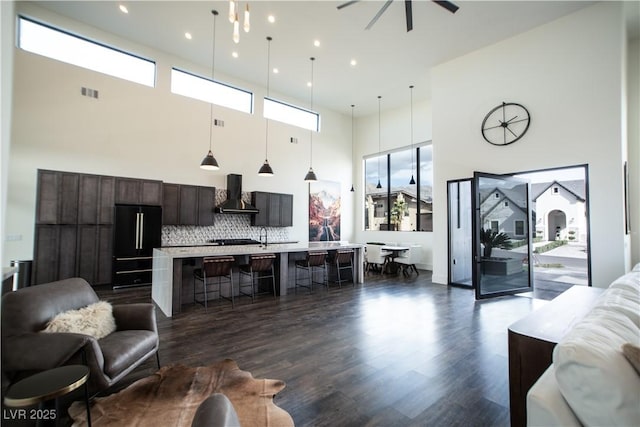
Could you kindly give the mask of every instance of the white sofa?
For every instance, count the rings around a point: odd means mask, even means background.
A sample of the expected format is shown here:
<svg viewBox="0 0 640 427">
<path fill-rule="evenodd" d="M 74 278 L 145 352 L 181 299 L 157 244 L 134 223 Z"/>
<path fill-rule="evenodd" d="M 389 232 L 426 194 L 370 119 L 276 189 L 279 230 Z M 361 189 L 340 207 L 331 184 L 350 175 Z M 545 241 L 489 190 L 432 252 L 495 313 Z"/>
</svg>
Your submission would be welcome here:
<svg viewBox="0 0 640 427">
<path fill-rule="evenodd" d="M 554 348 L 552 364 L 527 393 L 527 426 L 640 426 L 640 368 L 633 356 L 623 353 L 622 346 L 627 343 L 640 347 L 640 263 L 632 271 L 617 279 L 604 291 L 588 314 L 575 325 Z"/>
</svg>

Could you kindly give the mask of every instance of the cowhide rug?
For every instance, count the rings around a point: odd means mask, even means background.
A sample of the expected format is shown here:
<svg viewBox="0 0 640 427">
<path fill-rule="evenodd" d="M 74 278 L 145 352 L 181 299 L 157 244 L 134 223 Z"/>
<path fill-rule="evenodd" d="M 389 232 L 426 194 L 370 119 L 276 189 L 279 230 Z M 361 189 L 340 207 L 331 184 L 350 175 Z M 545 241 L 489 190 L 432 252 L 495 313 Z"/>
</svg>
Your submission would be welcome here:
<svg viewBox="0 0 640 427">
<path fill-rule="evenodd" d="M 251 373 L 241 370 L 233 360 L 227 359 L 205 367 L 189 367 L 181 365 L 173 365 L 164 367 L 151 376 L 139 380 L 117 393 L 108 396 L 95 399 L 91 407 L 91 416 L 92 426 L 100 427 L 143 426 L 157 427 L 172 426 L 190 426 L 196 411 L 201 402 L 214 393 L 223 393 L 231 401 L 243 427 L 259 426 L 276 427 L 294 426 L 294 422 L 288 412 L 273 404 L 273 397 L 286 386 L 281 380 L 263 379 L 254 379 Z M 74 426 L 86 425 L 86 410 L 83 402 L 74 402 L 68 411 L 74 422 Z"/>
</svg>

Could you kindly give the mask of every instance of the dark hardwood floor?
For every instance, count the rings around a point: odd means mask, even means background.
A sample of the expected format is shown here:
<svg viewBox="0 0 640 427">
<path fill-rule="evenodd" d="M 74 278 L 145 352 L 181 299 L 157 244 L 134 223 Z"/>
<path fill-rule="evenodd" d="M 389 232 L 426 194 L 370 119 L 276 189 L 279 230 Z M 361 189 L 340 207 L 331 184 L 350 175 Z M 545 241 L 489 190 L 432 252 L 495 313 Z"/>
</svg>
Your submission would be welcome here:
<svg viewBox="0 0 640 427">
<path fill-rule="evenodd" d="M 235 310 L 227 301 L 210 303 L 208 311 L 199 305 L 185 305 L 181 314 L 169 319 L 157 310 L 160 335 L 160 357 L 162 365 L 179 363 L 192 366 L 204 365 L 226 358 L 234 359 L 243 370 L 249 371 L 257 378 L 282 379 L 288 386 L 274 399 L 277 404 L 289 412 L 298 426 L 507 426 L 509 422 L 507 327 L 542 304 L 539 300 L 518 296 L 501 297 L 491 300 L 475 301 L 473 290 L 432 284 L 430 272 L 422 271 L 418 278 L 391 277 L 368 274 L 363 285 L 325 288 L 316 287 L 313 294 L 300 292 L 277 299 L 264 295 L 252 305 L 249 297 L 237 298 Z M 99 290 L 100 297 L 113 302 L 150 301 L 150 288 L 123 290 Z M 154 360 L 150 360 L 127 378 L 121 387 L 156 370 Z"/>
</svg>

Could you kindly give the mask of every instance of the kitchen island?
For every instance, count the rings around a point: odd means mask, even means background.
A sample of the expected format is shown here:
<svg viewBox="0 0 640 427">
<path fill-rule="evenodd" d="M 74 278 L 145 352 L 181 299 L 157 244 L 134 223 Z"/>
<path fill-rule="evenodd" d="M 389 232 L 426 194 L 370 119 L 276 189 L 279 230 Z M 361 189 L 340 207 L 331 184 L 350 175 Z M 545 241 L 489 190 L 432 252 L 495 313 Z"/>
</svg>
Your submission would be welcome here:
<svg viewBox="0 0 640 427">
<path fill-rule="evenodd" d="M 280 243 L 269 244 L 265 247 L 261 245 L 229 246 L 228 245 L 216 246 L 169 247 L 153 249 L 152 296 L 153 300 L 166 316 L 170 317 L 174 314 L 180 313 L 183 302 L 183 266 L 187 263 L 210 256 L 231 255 L 237 257 L 263 253 L 275 253 L 279 256 L 278 272 L 279 292 L 281 296 L 286 295 L 289 282 L 289 274 L 290 262 L 297 258 L 295 254 L 318 250 L 334 251 L 338 249 L 354 249 L 354 276 L 356 283 L 363 283 L 364 244 L 341 242 L 309 242 L 307 243 Z M 237 280 L 234 285 L 237 289 Z"/>
</svg>

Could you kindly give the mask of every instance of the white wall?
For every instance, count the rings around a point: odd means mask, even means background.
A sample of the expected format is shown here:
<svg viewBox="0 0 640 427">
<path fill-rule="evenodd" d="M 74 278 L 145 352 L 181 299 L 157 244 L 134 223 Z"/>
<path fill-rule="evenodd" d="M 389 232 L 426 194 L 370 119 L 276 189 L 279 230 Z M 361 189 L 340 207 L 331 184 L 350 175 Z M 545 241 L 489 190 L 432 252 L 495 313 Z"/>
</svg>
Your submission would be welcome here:
<svg viewBox="0 0 640 427">
<path fill-rule="evenodd" d="M 0 3 L 0 50 L 1 54 L 0 61 L 0 143 L 1 150 L 0 155 L 0 237 L 0 259 L 3 260 L 5 241 L 6 210 L 8 179 L 9 153 L 10 144 L 11 126 L 12 82 L 13 68 L 12 41 L 15 28 L 14 21 L 14 1 L 4 1 Z M 3 261 L 2 267 L 9 265 Z"/>
<path fill-rule="evenodd" d="M 439 249 L 433 253 L 433 282 L 447 283 L 447 251 L 446 180 L 469 177 L 476 171 L 504 173 L 582 164 L 589 164 L 589 186 L 593 285 L 603 287 L 624 272 L 628 252 L 624 237 L 622 164 L 626 155 L 623 151 L 626 130 L 622 130 L 625 50 L 622 8 L 620 3 L 603 2 L 517 36 L 435 67 L 432 71 L 434 171 L 435 178 L 433 246 Z M 480 132 L 480 126 L 486 112 L 503 101 L 520 102 L 528 108 L 532 117 L 530 129 L 523 139 L 509 146 L 498 147 L 485 143 Z"/>
<path fill-rule="evenodd" d="M 265 124 L 262 114 L 262 98 L 267 91 L 262 87 L 216 73 L 216 79 L 254 91 L 254 115 L 214 106 L 214 116 L 225 121 L 224 128 L 214 127 L 213 152 L 222 169 L 215 172 L 202 171 L 198 166 L 208 149 L 210 104 L 170 94 L 170 68 L 177 65 L 207 76 L 211 72 L 160 52 L 138 45 L 46 11 L 26 2 L 16 4 L 16 11 L 155 60 L 158 67 L 157 88 L 150 88 L 51 60 L 15 48 L 13 128 L 10 162 L 6 234 L 21 235 L 21 240 L 6 243 L 5 259 L 32 259 L 35 210 L 36 171 L 40 168 L 100 174 L 158 179 L 168 182 L 226 187 L 226 173 L 243 174 L 243 189 L 291 193 L 294 197 L 294 224 L 288 235 L 293 240 L 308 241 L 308 186 L 303 180 L 309 166 L 309 131 L 272 121 L 269 128 L 269 160 L 276 175 L 270 178 L 258 177 L 257 172 L 264 160 Z M 342 187 L 342 240 L 353 240 L 353 198 L 349 191 L 352 181 L 351 118 L 317 107 L 322 116 L 322 130 L 313 137 L 313 166 L 320 180 L 339 181 Z M 99 90 L 99 100 L 80 96 L 81 86 Z M 309 100 L 284 100 L 305 107 Z M 298 138 L 298 144 L 290 144 L 290 137 Z"/>
<path fill-rule="evenodd" d="M 629 151 L 628 155 L 629 161 L 629 194 L 630 214 L 631 236 L 631 266 L 640 263 L 640 40 L 637 39 L 629 43 L 628 70 L 627 76 L 628 86 L 628 131 Z"/>
</svg>

